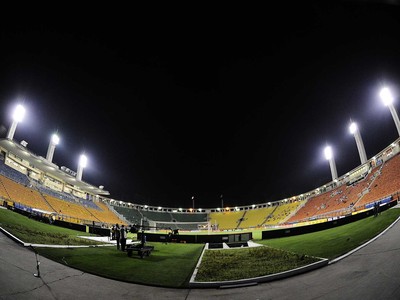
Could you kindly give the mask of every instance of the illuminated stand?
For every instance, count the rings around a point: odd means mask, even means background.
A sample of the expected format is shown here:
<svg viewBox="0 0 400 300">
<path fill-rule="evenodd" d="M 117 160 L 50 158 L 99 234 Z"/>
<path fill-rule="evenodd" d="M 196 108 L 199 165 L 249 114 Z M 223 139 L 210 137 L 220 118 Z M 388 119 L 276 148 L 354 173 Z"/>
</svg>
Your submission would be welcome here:
<svg viewBox="0 0 400 300">
<path fill-rule="evenodd" d="M 85 168 L 87 164 L 87 158 L 83 153 L 80 157 L 77 173 L 76 178 L 79 180 L 83 179 L 82 178 L 83 167 L 84 168 Z"/>
<path fill-rule="evenodd" d="M 389 109 L 391 113 L 397 129 L 399 135 L 400 137 L 400 123 L 399 118 L 393 105 L 393 97 L 389 88 L 385 87 L 383 88 L 382 88 L 380 92 L 380 96 L 384 104 L 389 107 Z"/>
<path fill-rule="evenodd" d="M 53 134 L 50 141 L 47 153 L 46 158 L 49 162 L 52 162 L 53 157 L 56 145 L 58 145 L 59 141 L 59 137 L 55 134 Z"/>
<path fill-rule="evenodd" d="M 363 164 L 367 162 L 367 158 L 363 142 L 357 125 L 355 122 L 351 122 L 351 123 L 349 127 L 350 133 L 353 134 L 356 142 L 360 158 L 361 162 L 361 164 Z"/>
<path fill-rule="evenodd" d="M 325 151 L 325 156 L 328 161 L 329 159 L 330 169 L 331 169 L 332 181 L 334 181 L 336 180 L 338 176 L 337 175 L 336 165 L 334 159 L 332 150 L 330 146 L 326 146 Z"/>
<path fill-rule="evenodd" d="M 13 122 L 7 135 L 7 138 L 11 140 L 13 139 L 16 128 L 18 124 L 18 123 L 22 121 L 25 115 L 25 108 L 21 105 L 17 105 L 13 115 Z"/>
</svg>

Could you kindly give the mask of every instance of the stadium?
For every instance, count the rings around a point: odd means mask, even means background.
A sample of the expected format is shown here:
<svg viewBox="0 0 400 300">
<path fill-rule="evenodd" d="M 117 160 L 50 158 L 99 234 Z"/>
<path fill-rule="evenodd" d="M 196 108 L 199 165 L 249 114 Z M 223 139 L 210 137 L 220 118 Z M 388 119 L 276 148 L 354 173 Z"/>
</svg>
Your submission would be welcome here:
<svg viewBox="0 0 400 300">
<path fill-rule="evenodd" d="M 118 252 L 120 261 L 134 261 L 136 270 L 141 270 L 138 264 L 146 264 L 146 268 L 156 268 L 152 263 L 168 252 L 170 260 L 178 259 L 179 253 L 193 247 L 195 265 L 189 263 L 185 278 L 179 284 L 148 279 L 144 280 L 110 277 L 118 280 L 150 286 L 187 288 L 212 288 L 243 287 L 277 280 L 321 268 L 361 246 L 366 240 L 361 240 L 329 256 L 329 258 L 297 252 L 294 270 L 284 269 L 251 277 L 241 274 L 226 280 L 206 278 L 210 273 L 200 280 L 202 260 L 207 259 L 207 253 L 218 251 L 255 251 L 282 239 L 300 237 L 313 233 L 317 234 L 351 225 L 357 226 L 363 220 L 371 222 L 398 204 L 400 188 L 400 138 L 396 140 L 371 158 L 367 160 L 359 132 L 352 126 L 361 162 L 358 167 L 338 177 L 334 159 L 326 148 L 326 157 L 331 167 L 332 181 L 305 193 L 281 200 L 233 207 L 192 208 L 162 207 L 126 202 L 111 198 L 109 193 L 101 186 L 94 186 L 82 180 L 85 163 L 84 156 L 75 173 L 70 167 L 54 165 L 52 159 L 57 143 L 56 135 L 50 142 L 46 156 L 36 154 L 29 150 L 27 141 L 15 141 L 14 136 L 18 123 L 25 112 L 23 106 L 17 106 L 12 124 L 5 137 L 0 140 L 1 157 L 0 170 L 0 195 L 3 208 L 41 226 L 49 226 L 56 232 L 66 229 L 80 232 L 98 243 L 86 246 L 91 252 L 106 248 L 113 253 Z M 62 260 L 54 252 L 62 248 L 71 250 L 84 245 L 61 244 L 56 241 L 54 245 L 27 241 L 22 230 L 0 219 L 2 224 L 2 232 L 15 241 L 36 253 L 37 265 L 36 277 L 41 277 L 38 254 L 65 263 L 66 255 L 62 254 Z M 115 242 L 112 237 L 112 227 L 116 224 L 127 226 L 130 234 L 126 254 L 114 248 Z M 393 104 L 388 103 L 394 121 L 400 137 L 400 126 Z M 377 227 L 370 238 L 375 238 L 385 230 Z M 385 90 L 383 100 L 393 100 L 389 91 Z M 88 271 L 87 266 L 81 269 L 97 275 L 97 270 Z M 140 277 L 147 277 L 138 271 Z M 289 260 L 287 252 L 285 257 Z"/>
<path fill-rule="evenodd" d="M 120 201 L 109 197 L 109 192 L 105 191 L 102 186 L 96 187 L 82 180 L 83 169 L 85 168 L 85 158 L 83 154 L 76 173 L 65 166 L 57 166 L 51 161 L 59 138 L 53 135 L 45 158 L 28 150 L 26 141 L 16 142 L 13 138 L 17 125 L 22 119 L 25 112 L 23 106 L 17 105 L 14 114 L 14 120 L 5 139 L 0 142 L 3 164 L 1 165 L 3 206 L 38 217 L 53 223 L 61 222 L 89 227 L 95 233 L 105 231 L 108 236 L 113 225 L 117 223 L 132 227 L 135 232 L 142 228 L 156 232 L 162 230 L 171 230 L 175 232 L 205 232 L 209 234 L 213 232 L 230 232 L 256 229 L 261 230 L 296 227 L 328 222 L 350 216 L 354 216 L 373 209 L 374 204 L 378 202 L 381 207 L 392 206 L 399 199 L 400 182 L 397 178 L 400 162 L 399 155 L 399 138 L 368 160 L 365 153 L 361 136 L 354 121 L 350 126 L 356 142 L 362 164 L 338 178 L 334 159 L 329 146 L 324 150 L 331 169 L 332 181 L 305 193 L 281 200 L 235 207 L 199 208 L 183 208 L 157 207 Z M 398 116 L 392 104 L 393 97 L 387 88 L 382 88 L 382 100 L 387 102 L 400 136 L 400 128 Z M 231 242 L 239 242 L 243 240 L 236 240 L 227 239 Z M 250 240 L 249 234 L 244 239 Z"/>
<path fill-rule="evenodd" d="M 400 230 L 399 177 L 400 123 L 397 115 L 400 77 L 399 1 L 350 1 L 334 2 L 269 3 L 262 5 L 210 7 L 197 5 L 195 10 L 183 6 L 165 8 L 153 5 L 147 9 L 126 9 L 120 5 L 90 5 L 52 10 L 48 7 L 26 14 L 19 8 L 18 18 L 6 18 L 0 31 L 1 49 L 0 190 L 0 299 L 164 299 L 185 300 L 210 299 L 399 299 Z"/>
</svg>

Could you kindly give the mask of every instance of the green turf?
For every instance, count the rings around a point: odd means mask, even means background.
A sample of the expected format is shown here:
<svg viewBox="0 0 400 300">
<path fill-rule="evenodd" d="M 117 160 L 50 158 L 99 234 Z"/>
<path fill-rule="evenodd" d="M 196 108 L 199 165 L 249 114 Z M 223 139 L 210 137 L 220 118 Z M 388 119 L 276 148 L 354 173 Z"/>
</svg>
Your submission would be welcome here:
<svg viewBox="0 0 400 300">
<path fill-rule="evenodd" d="M 400 215 L 400 208 L 393 208 L 383 212 L 377 217 L 370 217 L 348 224 L 322 231 L 297 236 L 264 240 L 254 238 L 253 241 L 268 247 L 221 250 L 205 250 L 204 261 L 200 264 L 195 281 L 202 281 L 242 279 L 272 274 L 293 268 L 315 260 L 315 257 L 333 259 L 355 248 L 376 236 L 396 220 Z M 132 257 L 128 257 L 126 252 L 118 251 L 115 246 L 60 249 L 56 248 L 38 248 L 39 254 L 82 271 L 113 279 L 142 284 L 176 288 L 187 287 L 190 279 L 200 258 L 204 244 L 153 243 L 149 242 L 148 245 L 153 245 L 154 249 L 150 256 L 142 259 L 134 252 Z M 84 243 L 78 236 L 88 234 L 82 232 L 66 229 L 36 221 L 8 210 L 0 209 L 0 226 L 10 231 L 19 238 L 26 242 L 41 243 L 65 244 L 65 240 Z M 261 235 L 259 230 L 253 237 Z"/>
<path fill-rule="evenodd" d="M 305 254 L 313 256 L 327 258 L 331 260 L 342 255 L 363 244 L 377 235 L 384 230 L 400 216 L 400 208 L 393 208 L 383 212 L 376 217 L 372 216 L 366 218 L 352 223 L 321 231 L 296 236 L 273 239 L 269 239 L 258 241 L 259 243 L 273 247 L 295 252 L 301 254 Z"/>
<path fill-rule="evenodd" d="M 308 265 L 315 262 L 320 261 L 320 259 L 312 257 L 289 252 L 287 251 L 264 246 L 255 247 L 240 249 L 206 250 L 202 259 L 202 263 L 196 275 L 196 281 L 201 282 L 236 280 L 252 278 L 274 274 Z"/>
<path fill-rule="evenodd" d="M 12 211 L 3 209 L 0 209 L 0 226 L 21 240 L 26 243 L 28 243 L 62 245 L 94 245 L 99 243 L 91 240 L 79 238 L 78 236 L 89 236 L 93 234 L 87 233 L 60 227 L 37 221 L 28 217 Z"/>
<path fill-rule="evenodd" d="M 99 247 L 60 249 L 48 248 L 37 248 L 39 254 L 59 262 L 90 273 L 109 278 L 130 282 L 149 285 L 172 287 L 178 288 L 187 286 L 198 259 L 203 249 L 204 245 L 200 244 L 152 243 L 145 243 L 155 247 L 149 256 L 142 258 L 134 251 L 131 258 L 125 252 L 120 251 L 113 247 Z"/>
</svg>

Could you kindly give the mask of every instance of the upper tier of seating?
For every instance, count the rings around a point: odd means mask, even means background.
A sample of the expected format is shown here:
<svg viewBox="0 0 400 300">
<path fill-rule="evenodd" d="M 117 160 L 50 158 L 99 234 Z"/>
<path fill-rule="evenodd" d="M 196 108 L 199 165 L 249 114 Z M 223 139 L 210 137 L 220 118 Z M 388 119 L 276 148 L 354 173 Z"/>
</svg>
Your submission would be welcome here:
<svg viewBox="0 0 400 300">
<path fill-rule="evenodd" d="M 26 176 L 7 166 L 2 162 L 0 162 L 0 197 L 7 201 L 18 203 L 18 207 L 23 207 L 39 209 L 50 214 L 54 214 L 60 219 L 66 220 L 79 223 L 88 223 L 113 224 L 118 223 L 128 225 L 122 220 L 105 204 L 100 202 L 96 203 L 83 199 L 79 199 L 72 196 L 68 197 L 64 197 L 64 193 L 56 192 L 45 187 L 36 182 L 28 181 Z"/>
</svg>

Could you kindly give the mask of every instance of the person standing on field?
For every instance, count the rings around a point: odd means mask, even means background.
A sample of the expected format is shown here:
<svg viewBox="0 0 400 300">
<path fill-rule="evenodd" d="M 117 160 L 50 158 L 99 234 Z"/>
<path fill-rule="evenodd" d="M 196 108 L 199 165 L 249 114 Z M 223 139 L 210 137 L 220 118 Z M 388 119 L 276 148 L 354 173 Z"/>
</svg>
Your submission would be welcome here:
<svg viewBox="0 0 400 300">
<path fill-rule="evenodd" d="M 117 250 L 121 249 L 120 248 L 120 228 L 118 222 L 115 227 L 115 237 L 117 246 Z"/>
<path fill-rule="evenodd" d="M 121 225 L 120 235 L 120 239 L 121 249 L 123 251 L 125 251 L 126 245 L 127 236 L 127 232 L 125 226 L 123 225 Z"/>
</svg>

